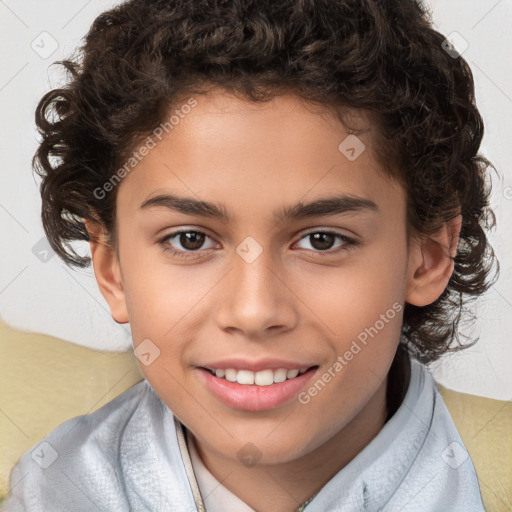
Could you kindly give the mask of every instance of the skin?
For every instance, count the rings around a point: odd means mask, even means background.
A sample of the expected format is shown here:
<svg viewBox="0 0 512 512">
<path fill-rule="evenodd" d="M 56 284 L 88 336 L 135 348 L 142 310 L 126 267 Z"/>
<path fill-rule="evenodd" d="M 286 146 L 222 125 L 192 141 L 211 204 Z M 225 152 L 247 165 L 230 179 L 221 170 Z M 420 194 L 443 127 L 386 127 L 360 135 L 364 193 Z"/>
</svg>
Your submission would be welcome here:
<svg viewBox="0 0 512 512">
<path fill-rule="evenodd" d="M 100 225 L 87 223 L 88 230 L 101 238 L 90 245 L 97 282 L 117 323 L 130 323 L 135 347 L 149 338 L 162 352 L 148 367 L 139 363 L 143 374 L 156 392 L 188 429 L 202 459 L 213 475 L 247 504 L 260 511 L 292 511 L 319 490 L 375 437 L 386 421 L 386 380 L 399 340 L 403 312 L 398 313 L 307 405 L 294 400 L 274 409 L 256 413 L 232 409 L 217 399 L 203 384 L 196 366 L 238 354 L 251 359 L 272 357 L 318 365 L 317 377 L 327 371 L 364 329 L 371 326 L 397 302 L 425 306 L 439 297 L 449 281 L 460 224 L 460 216 L 429 238 L 417 236 L 406 239 L 405 190 L 381 171 L 373 152 L 371 129 L 358 136 L 367 148 L 355 161 L 349 161 L 337 148 L 349 133 L 328 111 L 310 105 L 290 93 L 261 104 L 240 100 L 220 90 L 195 97 L 198 103 L 122 181 L 117 192 L 117 247 L 109 247 Z M 274 223 L 272 210 L 336 194 L 350 194 L 374 201 L 379 212 L 367 210 Z M 223 204 L 233 217 L 232 222 L 175 212 L 163 206 L 141 209 L 142 202 L 164 192 Z M 202 246 L 187 261 L 167 253 L 158 240 L 182 227 L 207 233 Z M 324 229 L 353 238 L 358 244 L 350 247 L 336 237 L 324 250 L 307 235 Z M 247 236 L 254 237 L 264 252 L 250 264 L 235 251 Z M 248 442 L 257 447 L 262 457 L 255 466 L 245 466 L 237 454 Z M 186 252 L 178 237 L 165 243 Z"/>
</svg>

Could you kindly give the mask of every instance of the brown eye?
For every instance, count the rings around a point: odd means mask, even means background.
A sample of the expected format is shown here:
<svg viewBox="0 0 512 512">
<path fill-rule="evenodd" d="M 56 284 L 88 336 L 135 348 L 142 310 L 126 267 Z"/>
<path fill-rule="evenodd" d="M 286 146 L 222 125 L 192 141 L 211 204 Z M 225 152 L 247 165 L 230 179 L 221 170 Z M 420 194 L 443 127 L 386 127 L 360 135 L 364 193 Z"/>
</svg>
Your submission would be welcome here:
<svg viewBox="0 0 512 512">
<path fill-rule="evenodd" d="M 356 246 L 358 242 L 344 235 L 338 233 L 326 231 L 317 231 L 315 232 L 311 232 L 302 237 L 299 243 L 305 240 L 309 243 L 310 247 L 303 247 L 319 254 L 332 255 L 336 254 L 339 252 L 347 250 Z M 337 239 L 340 243 L 336 244 Z"/>
<path fill-rule="evenodd" d="M 310 238 L 311 244 L 315 249 L 322 250 L 327 250 L 331 248 L 335 241 L 336 237 L 330 233 L 326 233 L 321 232 L 308 235 Z"/>
<path fill-rule="evenodd" d="M 200 249 L 203 244 L 206 236 L 202 233 L 194 231 L 188 231 L 186 232 L 182 232 L 178 235 L 179 237 L 179 242 L 182 246 L 184 248 L 188 250 L 196 250 Z"/>
<path fill-rule="evenodd" d="M 202 250 L 211 249 L 215 244 L 207 234 L 200 231 L 188 229 L 184 229 L 170 233 L 157 242 L 167 252 L 171 253 L 172 255 L 185 258 L 201 252 Z M 204 247 L 206 239 L 210 239 L 212 245 Z"/>
</svg>

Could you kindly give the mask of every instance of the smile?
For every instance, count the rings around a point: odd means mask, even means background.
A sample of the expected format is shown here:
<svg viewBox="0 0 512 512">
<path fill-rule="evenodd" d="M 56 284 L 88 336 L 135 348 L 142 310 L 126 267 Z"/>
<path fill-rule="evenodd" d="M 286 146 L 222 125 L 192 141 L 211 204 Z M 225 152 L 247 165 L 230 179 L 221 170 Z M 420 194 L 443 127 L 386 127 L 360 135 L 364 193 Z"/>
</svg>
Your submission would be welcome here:
<svg viewBox="0 0 512 512">
<path fill-rule="evenodd" d="M 237 370 L 232 368 L 222 369 L 215 369 L 207 368 L 210 372 L 218 378 L 224 379 L 230 382 L 236 382 L 242 385 L 247 385 L 268 386 L 276 383 L 280 383 L 290 379 L 293 379 L 306 372 L 308 367 L 300 369 L 291 369 L 289 370 L 282 368 L 276 370 L 268 369 L 255 372 L 243 369 Z"/>
<path fill-rule="evenodd" d="M 262 369 L 255 371 L 245 369 L 197 367 L 199 379 L 210 393 L 230 408 L 250 412 L 255 412 L 269 410 L 291 403 L 308 384 L 318 370 L 318 366 L 290 369 L 281 368 L 273 369 Z"/>
</svg>

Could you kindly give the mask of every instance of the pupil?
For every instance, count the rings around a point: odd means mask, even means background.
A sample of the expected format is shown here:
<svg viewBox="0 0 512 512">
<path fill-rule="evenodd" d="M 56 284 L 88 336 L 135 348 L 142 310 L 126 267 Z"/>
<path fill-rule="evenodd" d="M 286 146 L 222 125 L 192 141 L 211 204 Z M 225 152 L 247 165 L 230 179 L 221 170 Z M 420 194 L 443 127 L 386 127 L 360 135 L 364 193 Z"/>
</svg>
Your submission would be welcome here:
<svg viewBox="0 0 512 512">
<path fill-rule="evenodd" d="M 327 233 L 316 233 L 309 236 L 312 238 L 311 243 L 314 248 L 319 249 L 327 249 L 331 248 L 334 241 L 334 235 Z"/>
<path fill-rule="evenodd" d="M 180 234 L 180 244 L 187 249 L 192 250 L 200 248 L 204 242 L 204 236 L 202 233 L 194 232 L 185 232 Z"/>
</svg>

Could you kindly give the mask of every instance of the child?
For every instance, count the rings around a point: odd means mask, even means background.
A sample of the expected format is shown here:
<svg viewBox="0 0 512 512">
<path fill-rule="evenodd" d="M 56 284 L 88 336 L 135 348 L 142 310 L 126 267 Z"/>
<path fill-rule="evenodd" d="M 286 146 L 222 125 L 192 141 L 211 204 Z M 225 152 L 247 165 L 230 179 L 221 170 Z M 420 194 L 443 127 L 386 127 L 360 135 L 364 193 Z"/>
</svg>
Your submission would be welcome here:
<svg viewBox="0 0 512 512">
<path fill-rule="evenodd" d="M 52 462 L 41 465 L 26 451 L 12 472 L 6 511 L 273 511 L 484 511 L 473 465 L 426 366 L 454 347 L 462 305 L 487 290 L 494 259 L 484 231 L 492 225 L 487 172 L 491 164 L 477 153 L 483 134 L 470 68 L 441 34 L 432 29 L 424 8 L 414 0 L 131 0 L 97 17 L 76 59 L 63 62 L 71 76 L 67 86 L 46 93 L 37 107 L 36 122 L 43 137 L 33 163 L 42 178 L 42 220 L 51 246 L 69 265 L 86 266 L 91 261 L 75 252 L 69 242 L 88 239 L 97 282 L 116 322 L 130 324 L 134 348 L 145 379 L 93 413 L 71 419 L 50 433 L 40 446 Z"/>
</svg>

